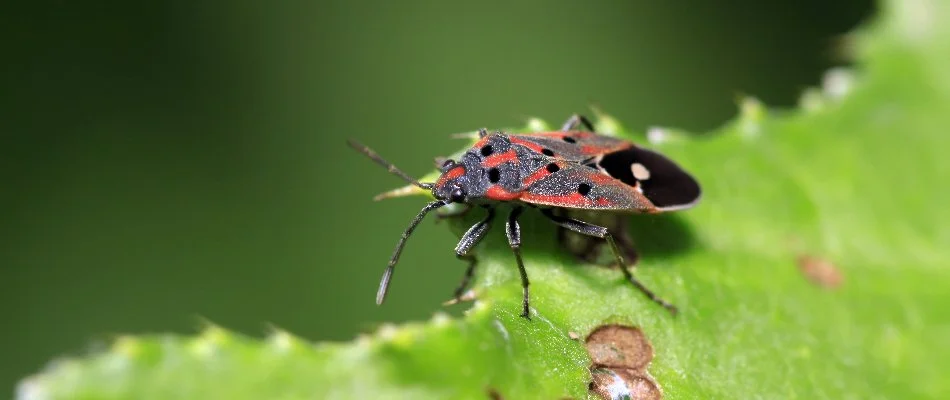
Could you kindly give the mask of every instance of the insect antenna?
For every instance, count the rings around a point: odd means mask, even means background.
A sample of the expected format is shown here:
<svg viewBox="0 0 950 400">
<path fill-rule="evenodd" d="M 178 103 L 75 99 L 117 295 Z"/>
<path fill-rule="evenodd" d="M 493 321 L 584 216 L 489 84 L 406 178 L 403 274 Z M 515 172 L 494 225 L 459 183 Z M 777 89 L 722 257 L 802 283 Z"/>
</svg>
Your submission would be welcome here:
<svg viewBox="0 0 950 400">
<path fill-rule="evenodd" d="M 427 204 L 411 221 L 409 225 L 403 233 L 385 270 L 380 283 L 376 298 L 377 305 L 382 304 L 385 299 L 395 266 L 399 258 L 408 238 L 418 225 L 430 211 L 446 205 L 445 201 L 437 200 Z"/>
<path fill-rule="evenodd" d="M 396 167 L 395 165 L 387 161 L 381 157 L 374 151 L 368 147 L 357 142 L 349 138 L 347 142 L 349 146 L 362 153 L 377 163 L 385 168 L 391 173 L 414 185 L 427 190 L 431 189 L 433 185 L 430 183 L 421 183 Z"/>
</svg>

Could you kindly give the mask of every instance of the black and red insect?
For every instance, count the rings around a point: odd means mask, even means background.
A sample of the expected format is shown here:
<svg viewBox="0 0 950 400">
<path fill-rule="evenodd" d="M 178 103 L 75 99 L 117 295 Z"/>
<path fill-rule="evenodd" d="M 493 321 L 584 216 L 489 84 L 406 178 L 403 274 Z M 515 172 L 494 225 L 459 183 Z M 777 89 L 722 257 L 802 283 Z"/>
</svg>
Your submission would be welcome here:
<svg viewBox="0 0 950 400">
<path fill-rule="evenodd" d="M 650 299 L 674 313 L 677 308 L 656 295 L 631 274 L 614 237 L 605 227 L 587 223 L 555 212 L 559 210 L 590 210 L 619 213 L 657 213 L 688 208 L 696 204 L 701 196 L 700 186 L 694 178 L 665 156 L 620 139 L 596 134 L 591 123 L 584 116 L 574 115 L 564 125 L 560 131 L 523 134 L 490 133 L 485 129 L 479 130 L 479 140 L 457 160 L 445 160 L 440 169 L 441 175 L 434 183 L 421 183 L 400 170 L 367 147 L 350 140 L 350 145 L 411 184 L 430 191 L 436 200 L 427 204 L 412 220 L 399 241 L 381 280 L 376 300 L 378 305 L 384 301 L 394 269 L 408 237 L 429 212 L 452 203 L 483 206 L 488 214 L 464 234 L 455 249 L 458 258 L 468 260 L 469 264 L 461 284 L 454 294 L 459 298 L 471 279 L 476 263 L 471 251 L 489 230 L 499 206 L 506 205 L 510 207 L 505 230 L 520 273 L 523 292 L 521 316 L 529 318 L 529 281 L 521 255 L 521 237 L 518 219 L 526 207 L 537 208 L 540 213 L 562 228 L 585 235 L 606 240 L 626 279 Z M 582 124 L 587 130 L 576 130 Z"/>
</svg>

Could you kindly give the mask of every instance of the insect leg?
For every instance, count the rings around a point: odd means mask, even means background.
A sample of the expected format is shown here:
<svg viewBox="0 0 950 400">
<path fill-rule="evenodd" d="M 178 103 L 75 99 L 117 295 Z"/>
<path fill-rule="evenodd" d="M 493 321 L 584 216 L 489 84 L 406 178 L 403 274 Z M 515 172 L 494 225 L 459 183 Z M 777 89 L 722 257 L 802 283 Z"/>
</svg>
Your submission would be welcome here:
<svg viewBox="0 0 950 400">
<path fill-rule="evenodd" d="M 615 232 L 617 233 L 616 238 L 618 246 L 623 252 L 627 265 L 632 266 L 636 264 L 639 258 L 639 255 L 627 229 L 627 218 L 620 218 L 620 221 L 617 227 L 615 227 Z"/>
<path fill-rule="evenodd" d="M 560 246 L 567 249 L 578 259 L 585 262 L 592 263 L 596 261 L 596 251 L 601 243 L 602 242 L 597 242 L 595 238 L 586 237 L 584 242 L 582 243 L 583 247 L 579 249 L 571 241 L 571 236 L 569 236 L 569 230 L 559 225 L 557 228 L 557 240 Z M 563 212 L 557 215 L 564 217 L 563 209 L 555 209 Z"/>
<path fill-rule="evenodd" d="M 613 237 L 606 228 L 570 218 L 555 215 L 548 209 L 541 209 L 542 214 L 550 219 L 556 224 L 576 232 L 605 239 L 608 242 L 622 272 L 627 280 L 651 300 L 665 308 L 672 313 L 676 315 L 677 311 L 675 306 L 660 298 L 643 284 L 635 278 L 627 268 L 616 242 Z"/>
<path fill-rule="evenodd" d="M 510 212 L 506 225 L 506 233 L 509 244 L 515 256 L 521 278 L 522 288 L 523 288 L 522 311 L 521 316 L 530 320 L 529 309 L 529 287 L 530 283 L 525 269 L 520 249 L 521 243 L 521 237 L 520 226 L 517 220 L 523 210 L 523 207 L 516 207 Z"/>
<path fill-rule="evenodd" d="M 377 305 L 382 304 L 385 299 L 395 266 L 405 245 L 407 239 L 418 225 L 430 211 L 446 205 L 446 203 L 440 200 L 428 203 L 412 220 L 409 225 L 403 233 L 385 270 L 377 293 L 376 300 Z"/>
<path fill-rule="evenodd" d="M 456 255 L 460 260 L 468 261 L 468 266 L 462 280 L 454 293 L 455 301 L 459 301 L 464 291 L 468 285 L 473 275 L 477 262 L 476 258 L 469 253 L 485 235 L 490 228 L 495 212 L 494 208 L 489 208 L 487 216 L 481 221 L 471 227 L 462 237 L 455 249 Z"/>
<path fill-rule="evenodd" d="M 569 131 L 573 130 L 580 125 L 582 125 L 587 129 L 592 132 L 594 132 L 594 128 L 592 123 L 585 117 L 581 115 L 577 114 L 573 114 L 562 126 L 561 131 Z"/>
</svg>

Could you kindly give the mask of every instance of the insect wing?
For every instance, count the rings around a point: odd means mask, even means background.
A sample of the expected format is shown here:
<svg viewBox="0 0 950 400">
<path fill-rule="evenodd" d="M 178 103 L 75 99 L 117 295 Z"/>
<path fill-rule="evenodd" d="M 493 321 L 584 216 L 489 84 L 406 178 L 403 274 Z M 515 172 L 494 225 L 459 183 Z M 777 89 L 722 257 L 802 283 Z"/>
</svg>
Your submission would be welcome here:
<svg viewBox="0 0 950 400">
<path fill-rule="evenodd" d="M 599 170 L 585 165 L 560 160 L 556 162 L 559 168 L 556 172 L 550 173 L 528 186 L 520 198 L 522 202 L 567 208 L 601 210 L 655 212 L 656 208 L 646 197 L 635 188 L 603 173 Z"/>
<path fill-rule="evenodd" d="M 591 164 L 586 165 L 595 167 L 605 174 L 612 177 L 642 193 L 658 211 L 671 211 L 689 208 L 697 204 L 701 196 L 701 189 L 697 181 L 688 173 L 670 159 L 656 152 L 636 146 L 630 148 L 605 154 L 594 159 Z"/>
<path fill-rule="evenodd" d="M 574 162 L 583 161 L 599 155 L 630 148 L 633 144 L 620 139 L 599 135 L 593 132 L 577 131 L 559 131 L 555 132 L 544 132 L 524 134 L 513 134 L 509 136 L 512 143 L 524 146 L 535 152 L 561 159 Z"/>
</svg>

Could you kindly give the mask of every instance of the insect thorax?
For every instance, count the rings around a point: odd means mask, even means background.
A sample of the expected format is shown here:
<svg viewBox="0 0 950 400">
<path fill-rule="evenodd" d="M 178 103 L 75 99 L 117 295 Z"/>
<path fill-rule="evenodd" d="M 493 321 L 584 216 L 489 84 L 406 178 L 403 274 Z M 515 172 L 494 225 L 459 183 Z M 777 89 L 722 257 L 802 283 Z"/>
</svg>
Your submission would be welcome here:
<svg viewBox="0 0 950 400">
<path fill-rule="evenodd" d="M 462 188 L 465 192 L 467 197 L 467 202 L 480 203 L 486 201 L 490 190 L 518 193 L 524 190 L 523 183 L 523 178 L 544 165 L 544 157 L 522 146 L 512 144 L 508 137 L 502 134 L 493 134 L 486 137 L 465 153 L 451 166 L 443 169 L 443 175 L 437 186 L 456 187 Z M 445 191 L 449 189 L 441 189 L 437 187 L 437 191 Z M 462 167 L 462 173 L 457 169 Z"/>
</svg>

